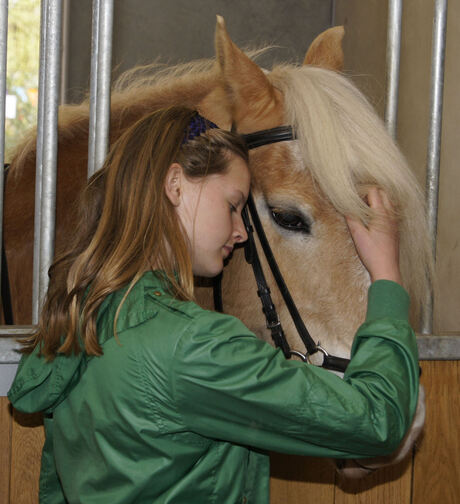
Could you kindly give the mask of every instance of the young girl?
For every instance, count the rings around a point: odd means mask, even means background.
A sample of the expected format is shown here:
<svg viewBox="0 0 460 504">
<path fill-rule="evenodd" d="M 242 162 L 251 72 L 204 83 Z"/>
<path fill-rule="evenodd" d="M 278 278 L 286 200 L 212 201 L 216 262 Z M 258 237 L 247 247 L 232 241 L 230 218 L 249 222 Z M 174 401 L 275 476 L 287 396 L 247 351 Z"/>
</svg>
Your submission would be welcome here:
<svg viewBox="0 0 460 504">
<path fill-rule="evenodd" d="M 250 187 L 246 148 L 239 136 L 220 130 L 190 109 L 177 107 L 154 112 L 130 127 L 114 145 L 102 170 L 92 177 L 83 196 L 79 228 L 67 253 L 57 259 L 50 271 L 50 285 L 37 334 L 30 342 L 8 397 L 16 408 L 26 412 L 43 411 L 46 434 L 40 480 L 40 503 L 267 503 L 269 499 L 269 459 L 264 450 L 340 458 L 369 457 L 393 452 L 411 423 L 417 401 L 418 369 L 415 337 L 407 321 L 409 297 L 399 284 L 397 231 L 386 196 L 373 188 L 367 200 L 380 217 L 367 229 L 357 222 L 349 221 L 356 247 L 372 278 L 366 322 L 360 327 L 352 349 L 352 359 L 343 380 L 328 371 L 301 362 L 285 360 L 282 353 L 258 339 L 236 318 L 202 309 L 193 302 L 193 275 L 216 276 L 233 247 L 247 238 L 241 215 Z"/>
</svg>

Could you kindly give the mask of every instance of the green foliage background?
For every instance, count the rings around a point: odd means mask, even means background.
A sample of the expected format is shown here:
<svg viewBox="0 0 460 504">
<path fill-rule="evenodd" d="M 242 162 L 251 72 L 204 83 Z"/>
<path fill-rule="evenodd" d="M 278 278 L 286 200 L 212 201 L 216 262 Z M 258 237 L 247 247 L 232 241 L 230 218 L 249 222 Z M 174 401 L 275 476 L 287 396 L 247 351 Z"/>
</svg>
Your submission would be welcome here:
<svg viewBox="0 0 460 504">
<path fill-rule="evenodd" d="M 37 112 L 39 54 L 40 20 L 40 0 L 9 0 L 8 32 L 7 86 L 7 94 L 17 95 L 17 102 L 16 119 L 6 119 L 6 127 L 5 160 L 8 161 L 16 144 L 20 142 L 26 132 L 36 125 Z"/>
</svg>

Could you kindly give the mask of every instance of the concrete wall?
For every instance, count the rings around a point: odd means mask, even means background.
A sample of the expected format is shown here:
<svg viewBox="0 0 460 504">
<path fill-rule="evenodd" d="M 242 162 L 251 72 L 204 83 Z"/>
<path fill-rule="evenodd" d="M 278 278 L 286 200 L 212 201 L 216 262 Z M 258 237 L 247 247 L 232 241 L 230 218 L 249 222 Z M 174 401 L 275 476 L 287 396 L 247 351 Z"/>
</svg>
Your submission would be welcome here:
<svg viewBox="0 0 460 504">
<path fill-rule="evenodd" d="M 460 184 L 460 174 L 458 157 L 459 139 L 460 96 L 457 87 L 460 77 L 460 68 L 458 64 L 458 56 L 460 49 L 460 29 L 457 21 L 460 15 L 460 2 L 449 2 L 444 98 L 443 125 L 440 180 L 437 257 L 437 274 L 438 284 L 436 292 L 434 330 L 436 334 L 460 333 L 460 327 L 460 227 L 458 223 L 460 212 L 460 200 L 457 189 Z M 432 22 L 434 10 L 434 0 L 404 0 L 400 79 L 399 106 L 397 139 L 423 187 L 425 182 L 429 110 Z M 345 51 L 346 70 L 353 75 L 356 82 L 368 96 L 382 115 L 384 110 L 387 2 L 382 0 L 337 0 L 335 16 L 337 24 L 346 24 Z"/>
<path fill-rule="evenodd" d="M 214 55 L 214 31 L 217 13 L 224 16 L 229 31 L 234 41 L 241 47 L 268 44 L 279 45 L 259 62 L 269 68 L 274 61 L 302 61 L 307 48 L 317 34 L 331 26 L 333 11 L 333 0 L 267 0 L 260 1 L 234 0 L 172 0 L 168 2 L 161 0 L 115 0 L 114 15 L 113 60 L 114 76 L 138 64 L 146 64 L 158 59 L 162 62 L 175 63 Z M 79 102 L 88 89 L 90 65 L 91 0 L 67 0 L 69 27 L 65 52 L 67 56 L 67 102 Z"/>
</svg>

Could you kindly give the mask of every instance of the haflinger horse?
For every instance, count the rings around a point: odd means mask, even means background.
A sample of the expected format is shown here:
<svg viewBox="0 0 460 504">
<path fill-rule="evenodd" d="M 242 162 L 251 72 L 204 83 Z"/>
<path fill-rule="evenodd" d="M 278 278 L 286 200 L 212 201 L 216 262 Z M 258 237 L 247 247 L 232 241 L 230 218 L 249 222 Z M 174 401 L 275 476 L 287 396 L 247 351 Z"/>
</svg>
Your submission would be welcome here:
<svg viewBox="0 0 460 504">
<path fill-rule="evenodd" d="M 344 216 L 353 216 L 367 223 L 373 214 L 362 198 L 370 184 L 384 189 L 392 202 L 400 222 L 400 250 L 403 281 L 417 307 L 433 268 L 424 215 L 423 199 L 415 179 L 401 154 L 370 105 L 352 83 L 340 73 L 343 66 L 342 40 L 343 27 L 332 28 L 320 35 L 309 48 L 302 66 L 286 64 L 276 66 L 269 72 L 262 69 L 230 40 L 222 17 L 218 17 L 216 32 L 216 58 L 170 67 L 149 66 L 128 71 L 115 85 L 112 93 L 110 142 L 114 141 L 126 127 L 150 111 L 174 104 L 191 106 L 224 129 L 234 128 L 245 134 L 284 125 L 293 125 L 297 139 L 259 147 L 251 151 L 252 193 L 268 238 L 289 289 L 313 337 L 329 352 L 348 357 L 355 331 L 364 319 L 369 276 L 357 256 Z M 35 135 L 31 135 L 17 152 L 7 182 L 5 201 L 5 242 L 12 294 L 15 323 L 30 323 L 35 161 Z M 88 128 L 88 101 L 80 105 L 61 107 L 59 121 L 56 248 L 60 249 L 72 231 L 74 214 L 71 210 L 86 179 Z M 260 338 L 270 340 L 258 302 L 255 285 L 242 251 L 238 249 L 223 274 L 224 311 L 240 317 Z M 342 469 L 346 476 L 359 476 L 378 466 L 399 461 L 411 448 L 423 425 L 424 409 L 422 393 L 420 405 L 411 430 L 398 452 L 389 457 L 355 462 L 347 461 Z M 301 344 L 279 293 L 272 283 L 272 294 L 291 347 L 299 349 Z M 205 306 L 212 307 L 210 289 L 199 287 L 196 299 Z M 265 266 L 268 282 L 273 280 Z"/>
</svg>

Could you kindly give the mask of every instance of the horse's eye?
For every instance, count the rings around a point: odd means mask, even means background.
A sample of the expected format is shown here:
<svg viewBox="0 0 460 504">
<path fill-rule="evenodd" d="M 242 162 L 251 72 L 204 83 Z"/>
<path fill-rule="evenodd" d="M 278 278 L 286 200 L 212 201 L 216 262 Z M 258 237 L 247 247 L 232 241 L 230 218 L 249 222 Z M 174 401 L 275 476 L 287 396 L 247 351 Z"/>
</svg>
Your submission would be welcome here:
<svg viewBox="0 0 460 504">
<path fill-rule="evenodd" d="M 304 219 L 301 215 L 276 208 L 270 208 L 271 215 L 273 219 L 277 224 L 285 229 L 292 231 L 301 232 L 305 233 L 310 234 L 310 223 Z"/>
</svg>

